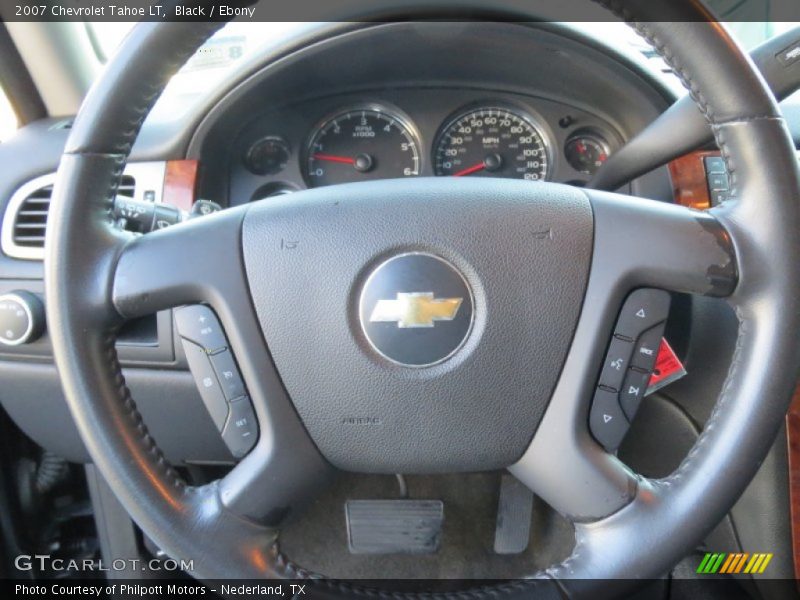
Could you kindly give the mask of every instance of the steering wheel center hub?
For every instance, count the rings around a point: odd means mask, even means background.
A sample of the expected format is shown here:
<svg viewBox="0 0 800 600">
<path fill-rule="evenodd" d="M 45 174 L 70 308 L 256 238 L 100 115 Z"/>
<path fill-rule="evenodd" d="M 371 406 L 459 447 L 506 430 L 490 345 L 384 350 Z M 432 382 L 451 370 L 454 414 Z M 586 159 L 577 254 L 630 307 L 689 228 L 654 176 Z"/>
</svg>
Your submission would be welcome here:
<svg viewBox="0 0 800 600">
<path fill-rule="evenodd" d="M 439 364 L 454 355 L 464 344 L 472 328 L 474 313 L 474 303 L 472 291 L 464 276 L 449 262 L 435 255 L 421 252 L 408 252 L 393 257 L 380 264 L 370 275 L 364 285 L 359 302 L 359 318 L 362 330 L 371 347 L 381 356 L 393 363 L 408 367 L 424 367 Z"/>
<path fill-rule="evenodd" d="M 510 180 L 462 181 L 451 178 L 421 178 L 318 188 L 294 197 L 253 205 L 243 221 L 242 244 L 250 292 L 268 346 L 286 390 L 315 443 L 330 462 L 345 470 L 394 473 L 478 470 L 505 467 L 521 457 L 544 413 L 562 367 L 581 308 L 592 253 L 593 217 L 586 193 L 573 187 Z"/>
</svg>

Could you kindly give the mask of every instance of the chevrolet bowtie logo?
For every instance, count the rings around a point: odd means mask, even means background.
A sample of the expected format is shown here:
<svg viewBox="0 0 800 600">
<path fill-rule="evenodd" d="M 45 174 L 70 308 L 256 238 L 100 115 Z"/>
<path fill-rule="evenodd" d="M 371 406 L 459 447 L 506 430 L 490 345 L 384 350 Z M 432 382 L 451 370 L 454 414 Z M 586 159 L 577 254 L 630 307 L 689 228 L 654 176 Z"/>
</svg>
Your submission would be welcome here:
<svg viewBox="0 0 800 600">
<path fill-rule="evenodd" d="M 395 300 L 379 300 L 371 314 L 370 322 L 396 322 L 399 328 L 428 328 L 433 327 L 435 321 L 451 321 L 455 318 L 464 298 L 449 298 L 437 299 L 432 292 L 420 292 L 416 293 L 398 293 Z"/>
</svg>

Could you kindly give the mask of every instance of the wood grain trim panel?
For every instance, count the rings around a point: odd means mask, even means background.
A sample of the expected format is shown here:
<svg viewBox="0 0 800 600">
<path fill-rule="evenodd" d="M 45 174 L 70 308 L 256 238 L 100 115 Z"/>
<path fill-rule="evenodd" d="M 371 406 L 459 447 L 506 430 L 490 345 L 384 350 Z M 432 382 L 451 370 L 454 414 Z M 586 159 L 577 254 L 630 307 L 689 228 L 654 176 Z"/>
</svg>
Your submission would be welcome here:
<svg viewBox="0 0 800 600">
<path fill-rule="evenodd" d="M 788 451 L 790 507 L 792 543 L 795 578 L 800 579 L 800 385 L 795 391 L 791 406 L 787 415 L 786 422 Z"/>
<path fill-rule="evenodd" d="M 198 169 L 198 160 L 169 160 L 166 164 L 162 202 L 172 205 L 183 210 L 190 211 L 194 202 Z"/>
<path fill-rule="evenodd" d="M 710 156 L 719 157 L 720 151 L 695 151 L 674 160 L 667 164 L 672 182 L 674 202 L 690 208 L 703 209 L 710 208 L 711 204 L 703 159 Z"/>
</svg>

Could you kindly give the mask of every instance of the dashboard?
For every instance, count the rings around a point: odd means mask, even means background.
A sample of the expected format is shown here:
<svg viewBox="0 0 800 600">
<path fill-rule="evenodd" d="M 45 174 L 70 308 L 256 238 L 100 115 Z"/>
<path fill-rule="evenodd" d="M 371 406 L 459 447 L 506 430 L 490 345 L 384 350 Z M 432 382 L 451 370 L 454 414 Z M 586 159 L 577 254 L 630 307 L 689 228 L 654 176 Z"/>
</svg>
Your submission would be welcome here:
<svg viewBox="0 0 800 600">
<path fill-rule="evenodd" d="M 198 194 L 228 207 L 324 185 L 401 177 L 457 176 L 462 177 L 501 177 L 584 185 L 604 161 L 671 103 L 671 92 L 646 76 L 641 64 L 609 53 L 607 48 L 551 24 L 529 25 L 502 23 L 382 23 L 348 30 L 274 61 L 242 80 L 208 111 L 192 135 L 184 158 L 199 160 Z M 665 169 L 649 180 L 636 182 L 632 191 L 646 197 L 669 200 L 672 192 Z M 464 61 L 459 51 L 465 38 L 470 40 L 470 61 Z"/>
<path fill-rule="evenodd" d="M 329 96 L 269 111 L 247 122 L 234 143 L 230 172 L 231 203 L 258 200 L 304 188 L 377 179 L 425 176 L 502 177 L 538 181 L 558 181 L 582 186 L 624 139 L 610 123 L 593 113 L 566 104 L 526 95 L 457 88 L 428 87 Z"/>
</svg>

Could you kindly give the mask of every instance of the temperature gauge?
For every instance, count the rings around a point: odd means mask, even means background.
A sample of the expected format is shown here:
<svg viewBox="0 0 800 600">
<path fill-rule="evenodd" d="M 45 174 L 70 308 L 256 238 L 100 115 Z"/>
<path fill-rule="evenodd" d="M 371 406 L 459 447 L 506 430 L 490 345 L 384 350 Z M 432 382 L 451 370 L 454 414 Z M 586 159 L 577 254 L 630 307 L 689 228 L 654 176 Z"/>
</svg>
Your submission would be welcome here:
<svg viewBox="0 0 800 600">
<path fill-rule="evenodd" d="M 600 136 L 596 134 L 584 133 L 578 133 L 568 139 L 565 146 L 565 156 L 570 165 L 577 171 L 589 175 L 594 175 L 607 159 L 609 155 L 609 148 L 607 142 Z"/>
</svg>

